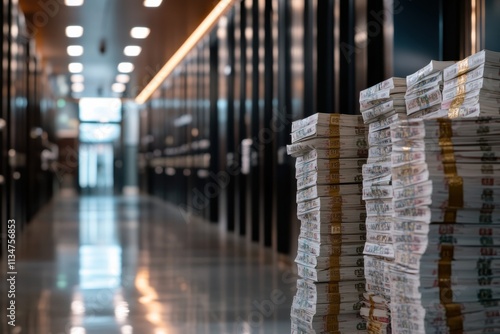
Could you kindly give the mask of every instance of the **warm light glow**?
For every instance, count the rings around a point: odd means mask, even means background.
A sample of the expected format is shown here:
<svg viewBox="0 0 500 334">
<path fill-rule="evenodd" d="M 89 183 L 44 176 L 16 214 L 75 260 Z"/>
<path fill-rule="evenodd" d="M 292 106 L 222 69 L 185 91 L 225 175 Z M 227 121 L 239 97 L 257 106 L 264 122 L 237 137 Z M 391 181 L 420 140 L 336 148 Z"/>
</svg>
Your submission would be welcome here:
<svg viewBox="0 0 500 334">
<path fill-rule="evenodd" d="M 133 71 L 134 69 L 134 65 L 132 63 L 128 62 L 123 62 L 118 65 L 118 71 L 122 73 L 129 73 Z"/>
<path fill-rule="evenodd" d="M 130 34 L 132 38 L 139 39 L 145 39 L 150 33 L 150 29 L 146 27 L 134 27 L 133 29 L 132 27 Z"/>
<path fill-rule="evenodd" d="M 70 78 L 71 82 L 76 83 L 83 83 L 84 81 L 84 76 L 80 74 L 72 74 Z"/>
<path fill-rule="evenodd" d="M 135 286 L 140 295 L 139 302 L 143 304 L 146 309 L 145 319 L 155 326 L 155 334 L 164 334 L 171 333 L 167 323 L 163 319 L 163 315 L 170 311 L 170 307 L 158 301 L 158 295 L 155 289 L 150 284 L 150 278 L 149 271 L 145 269 L 140 269 L 136 275 Z"/>
<path fill-rule="evenodd" d="M 69 72 L 74 73 L 79 73 L 83 71 L 83 64 L 79 63 L 70 63 L 68 66 L 68 68 Z"/>
<path fill-rule="evenodd" d="M 73 83 L 71 86 L 72 91 L 76 93 L 78 93 L 83 92 L 85 88 L 84 85 L 85 84 L 79 83 Z"/>
<path fill-rule="evenodd" d="M 133 334 L 133 330 L 132 326 L 129 325 L 125 325 L 121 327 L 121 334 Z"/>
<path fill-rule="evenodd" d="M 136 277 L 135 284 L 137 288 L 142 295 L 144 295 L 139 298 L 139 302 L 140 302 L 144 304 L 148 304 L 149 302 L 157 300 L 158 296 L 156 292 L 149 284 L 149 272 L 144 271 L 140 271 L 137 275 Z"/>
<path fill-rule="evenodd" d="M 85 313 L 85 307 L 82 301 L 80 300 L 74 300 L 73 302 L 72 300 L 71 307 L 72 313 L 75 315 L 81 315 Z"/>
<path fill-rule="evenodd" d="M 144 0 L 143 4 L 144 4 L 145 7 L 157 7 L 161 5 L 162 1 L 163 0 Z"/>
<path fill-rule="evenodd" d="M 67 52 L 69 56 L 80 56 L 83 54 L 84 50 L 82 46 L 78 45 L 71 45 L 67 47 Z"/>
<path fill-rule="evenodd" d="M 126 74 L 118 74 L 116 77 L 116 81 L 120 83 L 128 83 L 130 80 L 130 76 Z"/>
<path fill-rule="evenodd" d="M 65 0 L 65 5 L 68 6 L 79 6 L 83 5 L 84 1 L 85 0 Z"/>
<path fill-rule="evenodd" d="M 127 56 L 133 57 L 138 56 L 141 52 L 142 48 L 139 46 L 133 45 L 129 45 L 131 46 L 126 46 L 124 50 L 124 54 Z"/>
<path fill-rule="evenodd" d="M 471 0 L 471 49 L 471 54 L 478 52 L 476 42 L 476 38 L 477 34 L 476 29 L 476 0 Z"/>
<path fill-rule="evenodd" d="M 114 83 L 112 86 L 112 91 L 116 93 L 120 93 L 124 92 L 126 88 L 125 84 L 121 83 Z"/>
<path fill-rule="evenodd" d="M 70 330 L 70 334 L 85 334 L 86 332 L 85 328 L 81 327 L 72 327 Z"/>
<path fill-rule="evenodd" d="M 141 92 L 136 98 L 136 102 L 139 104 L 145 103 L 153 93 L 164 81 L 168 76 L 192 49 L 211 29 L 217 22 L 231 7 L 231 6 L 235 0 L 221 0 L 196 29 L 156 75 L 151 81 Z"/>
<path fill-rule="evenodd" d="M 65 32 L 66 32 L 66 36 L 70 38 L 77 38 L 82 36 L 83 34 L 83 27 L 79 26 L 67 26 Z"/>
</svg>

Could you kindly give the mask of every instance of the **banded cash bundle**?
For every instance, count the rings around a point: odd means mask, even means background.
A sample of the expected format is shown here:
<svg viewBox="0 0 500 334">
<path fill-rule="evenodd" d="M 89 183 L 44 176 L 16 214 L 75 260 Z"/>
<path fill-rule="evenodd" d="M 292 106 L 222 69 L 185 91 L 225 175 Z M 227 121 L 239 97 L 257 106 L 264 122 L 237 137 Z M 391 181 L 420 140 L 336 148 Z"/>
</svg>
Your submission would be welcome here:
<svg viewBox="0 0 500 334">
<path fill-rule="evenodd" d="M 443 72 L 444 79 L 442 109 L 448 111 L 448 117 L 452 118 L 463 117 L 488 116 L 500 116 L 500 52 L 495 52 L 488 50 L 483 50 L 460 61 L 453 65 L 446 68 Z"/>
<path fill-rule="evenodd" d="M 360 107 L 363 118 L 369 127 L 368 139 L 369 147 L 369 154 L 367 162 L 362 168 L 363 182 L 363 192 L 362 196 L 365 201 L 367 216 L 366 220 L 367 240 L 364 251 L 366 288 L 367 292 L 362 299 L 363 303 L 361 313 L 368 321 L 368 333 L 383 333 L 390 332 L 390 320 L 389 304 L 390 300 L 389 283 L 389 267 L 394 256 L 391 231 L 393 207 L 392 203 L 391 166 L 391 159 L 392 143 L 390 129 L 391 124 L 407 118 L 404 95 L 406 91 L 406 80 L 402 78 L 391 78 L 360 92 Z"/>
<path fill-rule="evenodd" d="M 430 117 L 441 109 L 443 82 L 443 78 L 442 71 L 455 63 L 451 61 L 438 61 L 432 60 L 429 64 L 416 72 L 406 77 L 407 89 L 405 97 L 407 112 L 412 118 L 425 117 Z"/>
<path fill-rule="evenodd" d="M 359 316 L 360 300 L 365 288 L 363 264 L 363 249 L 366 238 L 365 231 L 365 206 L 361 196 L 362 190 L 362 166 L 366 163 L 367 149 L 366 128 L 360 116 L 318 113 L 292 124 L 292 144 L 287 147 L 288 154 L 296 157 L 297 199 L 297 211 L 301 224 L 296 261 L 300 278 L 297 283 L 297 293 L 294 298 L 291 311 L 292 333 L 366 333 L 366 321 Z"/>
<path fill-rule="evenodd" d="M 498 207 L 500 195 L 500 140 L 500 118 L 483 118 L 457 119 L 418 119 L 401 122 L 390 127 L 393 144 L 392 163 L 394 218 L 392 233 L 394 245 L 394 264 L 389 270 L 391 298 L 392 330 L 397 333 L 497 333 L 500 326 L 500 211 Z"/>
</svg>

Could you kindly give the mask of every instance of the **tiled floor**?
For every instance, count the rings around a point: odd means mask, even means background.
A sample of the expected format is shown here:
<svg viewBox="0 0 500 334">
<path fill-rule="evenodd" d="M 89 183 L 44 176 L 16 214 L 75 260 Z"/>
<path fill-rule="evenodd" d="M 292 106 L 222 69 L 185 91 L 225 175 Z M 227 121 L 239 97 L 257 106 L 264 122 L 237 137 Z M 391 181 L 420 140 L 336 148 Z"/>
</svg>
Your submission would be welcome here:
<svg viewBox="0 0 500 334">
<path fill-rule="evenodd" d="M 290 333 L 289 313 L 296 279 L 291 266 L 278 261 L 268 250 L 264 250 L 237 237 L 219 232 L 214 225 L 198 222 L 187 223 L 176 208 L 147 197 L 128 198 L 122 197 L 74 197 L 57 200 L 42 212 L 23 234 L 22 245 L 17 249 L 16 328 L 8 327 L 2 310 L 0 333 L 59 334 L 188 334 L 192 333 L 203 334 Z M 5 284 L 2 284 L 2 303 L 6 302 Z"/>
</svg>

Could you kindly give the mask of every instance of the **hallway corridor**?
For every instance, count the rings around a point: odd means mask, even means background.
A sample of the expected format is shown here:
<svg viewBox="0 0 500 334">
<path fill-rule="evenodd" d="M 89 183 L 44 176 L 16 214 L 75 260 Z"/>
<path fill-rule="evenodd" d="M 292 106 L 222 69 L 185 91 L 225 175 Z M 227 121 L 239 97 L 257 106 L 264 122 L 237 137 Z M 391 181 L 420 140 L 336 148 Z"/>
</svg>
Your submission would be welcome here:
<svg viewBox="0 0 500 334">
<path fill-rule="evenodd" d="M 296 278 L 290 265 L 277 260 L 271 251 L 260 249 L 254 244 L 248 244 L 241 238 L 219 232 L 217 226 L 202 222 L 187 222 L 177 208 L 148 197 L 74 197 L 57 199 L 41 211 L 25 230 L 17 246 L 16 327 L 7 326 L 3 316 L 0 333 L 55 334 L 202 334 L 290 333 L 289 315 Z M 2 309 L 7 300 L 5 284 L 1 284 Z M 6 268 L 5 259 L 1 267 Z"/>
</svg>

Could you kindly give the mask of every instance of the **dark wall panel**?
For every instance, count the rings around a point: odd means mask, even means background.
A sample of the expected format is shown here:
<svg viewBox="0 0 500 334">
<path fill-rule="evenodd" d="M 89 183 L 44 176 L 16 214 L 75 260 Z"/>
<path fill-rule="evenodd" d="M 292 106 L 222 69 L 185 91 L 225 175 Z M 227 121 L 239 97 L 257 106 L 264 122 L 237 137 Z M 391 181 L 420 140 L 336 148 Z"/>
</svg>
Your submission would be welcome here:
<svg viewBox="0 0 500 334">
<path fill-rule="evenodd" d="M 286 146 L 289 142 L 289 135 L 291 128 L 292 113 L 295 111 L 292 105 L 292 39 L 290 26 L 292 21 L 291 5 L 289 0 L 278 0 L 278 44 L 279 52 L 277 56 L 278 61 L 277 72 L 278 79 L 277 94 L 278 99 L 277 104 L 277 109 L 274 115 L 273 121 L 277 130 L 276 142 L 277 152 L 276 178 L 277 196 L 276 205 L 277 243 L 276 248 L 278 252 L 287 253 L 291 251 L 291 227 L 293 221 L 293 206 L 291 206 L 293 199 L 291 195 L 294 183 L 289 181 L 293 178 L 291 160 L 286 154 Z"/>
<path fill-rule="evenodd" d="M 485 3 L 485 48 L 496 51 L 500 51 L 500 1 L 492 0 L 486 0 Z"/>
<path fill-rule="evenodd" d="M 440 21 L 440 1 L 430 0 L 421 0 L 417 1 L 405 0 L 396 0 L 394 3 L 393 15 L 394 25 L 394 76 L 406 77 L 409 74 L 413 73 L 427 64 L 432 60 L 442 60 Z"/>
</svg>

